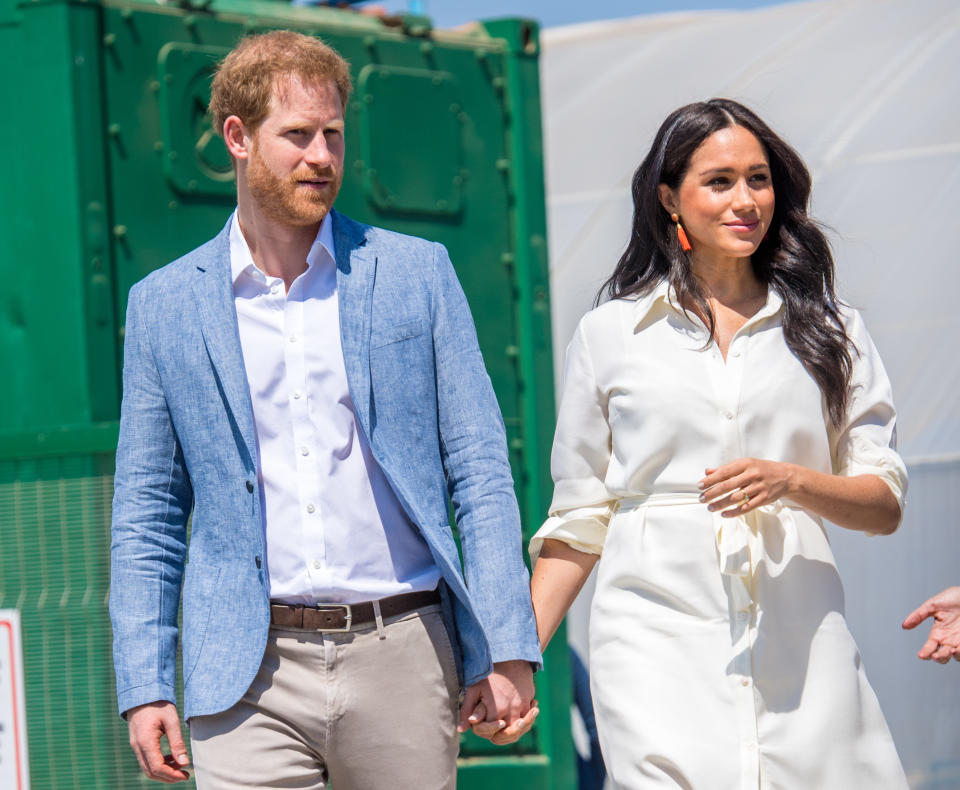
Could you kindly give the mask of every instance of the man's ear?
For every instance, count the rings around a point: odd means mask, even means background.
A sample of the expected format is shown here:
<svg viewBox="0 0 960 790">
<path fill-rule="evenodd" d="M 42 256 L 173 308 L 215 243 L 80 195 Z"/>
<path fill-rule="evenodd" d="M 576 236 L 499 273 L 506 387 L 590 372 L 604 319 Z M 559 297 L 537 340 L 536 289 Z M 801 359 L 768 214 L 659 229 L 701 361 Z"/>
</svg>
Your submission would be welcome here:
<svg viewBox="0 0 960 790">
<path fill-rule="evenodd" d="M 679 213 L 678 206 L 673 190 L 665 183 L 658 184 L 658 196 L 661 204 L 668 214 Z"/>
<path fill-rule="evenodd" d="M 242 120 L 237 115 L 231 115 L 225 119 L 223 127 L 223 138 L 228 151 L 234 160 L 246 160 L 249 156 L 252 142 L 252 138 Z"/>
</svg>

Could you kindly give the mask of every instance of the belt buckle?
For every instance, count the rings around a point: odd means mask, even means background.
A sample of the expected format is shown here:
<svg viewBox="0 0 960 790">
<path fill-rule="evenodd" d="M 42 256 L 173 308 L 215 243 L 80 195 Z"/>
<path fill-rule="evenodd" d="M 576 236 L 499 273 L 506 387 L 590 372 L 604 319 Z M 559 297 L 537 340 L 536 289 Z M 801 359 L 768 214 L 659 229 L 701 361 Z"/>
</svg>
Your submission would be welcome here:
<svg viewBox="0 0 960 790">
<path fill-rule="evenodd" d="M 350 632 L 352 621 L 352 612 L 351 605 L 347 604 L 320 604 L 315 607 L 318 612 L 326 612 L 342 610 L 344 612 L 345 626 L 341 628 L 332 627 L 326 628 L 320 628 L 314 629 L 318 632 Z"/>
</svg>

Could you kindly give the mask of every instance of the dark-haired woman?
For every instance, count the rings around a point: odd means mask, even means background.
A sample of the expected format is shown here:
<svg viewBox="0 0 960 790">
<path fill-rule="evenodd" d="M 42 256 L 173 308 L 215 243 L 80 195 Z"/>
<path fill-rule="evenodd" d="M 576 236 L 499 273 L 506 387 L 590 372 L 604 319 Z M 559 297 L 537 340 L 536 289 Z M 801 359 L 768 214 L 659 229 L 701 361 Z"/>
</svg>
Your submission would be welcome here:
<svg viewBox="0 0 960 790">
<path fill-rule="evenodd" d="M 891 534 L 900 522 L 907 473 L 894 448 L 895 415 L 887 375 L 858 313 L 837 300 L 829 244 L 806 213 L 811 178 L 797 154 L 748 109 L 727 99 L 684 106 L 666 119 L 632 181 L 635 212 L 630 243 L 604 290 L 611 299 L 583 317 L 569 348 L 551 468 L 556 485 L 549 518 L 530 544 L 536 560 L 532 589 L 541 640 L 546 645 L 595 562 L 600 561 L 590 624 L 590 672 L 602 751 L 613 782 L 619 788 L 683 787 L 697 790 L 905 788 L 907 780 L 843 616 L 843 591 L 822 521 L 869 533 Z"/>
</svg>

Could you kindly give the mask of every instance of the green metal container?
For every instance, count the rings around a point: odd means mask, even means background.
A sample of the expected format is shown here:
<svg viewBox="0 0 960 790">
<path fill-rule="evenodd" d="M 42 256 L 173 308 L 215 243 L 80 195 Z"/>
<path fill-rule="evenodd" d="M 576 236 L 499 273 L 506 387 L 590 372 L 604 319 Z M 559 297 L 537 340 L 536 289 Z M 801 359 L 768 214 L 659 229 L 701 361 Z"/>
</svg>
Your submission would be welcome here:
<svg viewBox="0 0 960 790">
<path fill-rule="evenodd" d="M 554 420 L 538 75 L 538 29 L 534 22 L 513 19 L 482 23 L 464 32 L 433 31 L 427 18 L 407 15 L 383 21 L 351 12 L 251 0 L 197 0 L 166 4 L 75 0 L 0 0 L 0 65 L 3 75 L 0 147 L 6 154 L 0 198 L 0 273 L 9 286 L 0 301 L 0 606 L 17 609 L 22 619 L 28 739 L 32 788 L 129 788 L 145 784 L 127 743 L 126 726 L 116 715 L 107 610 L 109 518 L 119 401 L 123 321 L 128 290 L 134 282 L 216 234 L 235 204 L 233 175 L 224 146 L 212 131 L 206 109 L 212 66 L 245 34 L 283 27 L 322 37 L 351 62 L 356 89 L 347 108 L 347 160 L 338 209 L 359 220 L 443 242 L 450 253 L 473 310 L 482 348 L 507 426 L 517 493 L 528 535 L 540 523 L 550 500 L 548 455 Z M 548 669 L 537 676 L 541 715 L 533 732 L 512 747 L 500 748 L 468 735 L 461 748 L 460 788 L 573 788 L 575 777 L 569 722 L 570 691 L 565 641 L 561 633 L 548 653 Z"/>
</svg>

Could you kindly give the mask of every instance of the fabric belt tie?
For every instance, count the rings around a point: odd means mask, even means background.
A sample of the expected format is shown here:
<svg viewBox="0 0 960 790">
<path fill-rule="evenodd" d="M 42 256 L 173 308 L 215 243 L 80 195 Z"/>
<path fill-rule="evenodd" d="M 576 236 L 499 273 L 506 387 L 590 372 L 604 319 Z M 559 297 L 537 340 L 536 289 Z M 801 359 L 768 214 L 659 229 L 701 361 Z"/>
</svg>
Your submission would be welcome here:
<svg viewBox="0 0 960 790">
<path fill-rule="evenodd" d="M 719 511 L 712 512 L 713 527 L 718 554 L 718 565 L 722 574 L 741 578 L 745 583 L 751 580 L 757 561 L 762 555 L 762 547 L 759 533 L 760 521 L 770 517 L 782 523 L 786 510 L 778 500 L 770 505 L 761 506 L 744 515 L 731 518 L 723 518 Z M 706 504 L 700 502 L 698 493 L 658 493 L 619 499 L 617 511 L 647 507 L 689 505 L 695 504 L 706 508 Z"/>
<path fill-rule="evenodd" d="M 345 632 L 366 626 L 375 622 L 376 616 L 373 602 L 365 602 L 353 604 L 335 603 L 321 603 L 316 606 L 270 602 L 271 626 L 321 631 Z M 381 618 L 389 618 L 404 614 L 416 609 L 441 602 L 439 590 L 405 593 L 378 600 Z"/>
</svg>

